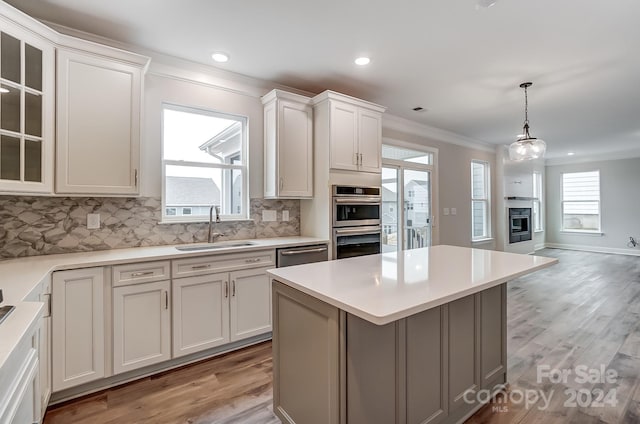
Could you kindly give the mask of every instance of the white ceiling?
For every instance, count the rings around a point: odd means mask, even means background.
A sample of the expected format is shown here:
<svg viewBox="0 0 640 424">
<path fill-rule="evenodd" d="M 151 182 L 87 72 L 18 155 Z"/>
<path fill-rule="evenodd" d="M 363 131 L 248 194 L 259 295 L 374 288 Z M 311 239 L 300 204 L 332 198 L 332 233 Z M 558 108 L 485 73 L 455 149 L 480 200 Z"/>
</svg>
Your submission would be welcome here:
<svg viewBox="0 0 640 424">
<path fill-rule="evenodd" d="M 476 8 L 476 0 L 329 0 L 313 1 L 291 0 L 108 0 L 7 0 L 11 4 L 35 17 L 112 39 L 214 66 L 209 54 L 218 49 L 230 53 L 231 61 L 218 67 L 313 92 L 333 89 L 387 106 L 390 113 L 489 143 L 508 144 L 522 131 L 523 94 L 518 85 L 527 79 L 535 82 L 529 93 L 531 133 L 548 142 L 548 157 L 562 157 L 574 150 L 576 157 L 640 149 L 640 4 L 639 0 L 500 0 L 491 8 Z M 352 63 L 358 55 L 370 55 L 372 64 L 361 68 Z M 410 109 L 422 105 L 428 112 L 416 113 Z"/>
</svg>

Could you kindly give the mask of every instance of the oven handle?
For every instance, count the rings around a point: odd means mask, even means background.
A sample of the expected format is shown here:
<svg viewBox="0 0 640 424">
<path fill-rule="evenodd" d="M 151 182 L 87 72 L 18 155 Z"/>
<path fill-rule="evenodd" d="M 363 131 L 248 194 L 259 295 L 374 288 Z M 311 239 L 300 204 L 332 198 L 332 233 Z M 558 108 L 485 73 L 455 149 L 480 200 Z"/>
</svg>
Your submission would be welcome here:
<svg viewBox="0 0 640 424">
<path fill-rule="evenodd" d="M 352 234 L 364 234 L 381 233 L 381 228 L 379 227 L 360 227 L 358 228 L 354 228 L 336 229 L 335 232 L 336 235 Z"/>
<path fill-rule="evenodd" d="M 381 203 L 381 198 L 335 198 L 333 202 L 343 204 L 345 203 L 357 205 L 358 204 Z"/>
</svg>

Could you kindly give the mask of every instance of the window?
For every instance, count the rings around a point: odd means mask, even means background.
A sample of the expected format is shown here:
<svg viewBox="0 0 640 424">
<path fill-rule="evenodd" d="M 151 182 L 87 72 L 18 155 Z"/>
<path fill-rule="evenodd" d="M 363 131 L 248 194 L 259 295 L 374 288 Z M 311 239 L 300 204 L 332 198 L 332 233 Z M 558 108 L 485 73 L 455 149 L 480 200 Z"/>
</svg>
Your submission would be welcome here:
<svg viewBox="0 0 640 424">
<path fill-rule="evenodd" d="M 163 208 L 165 212 L 162 218 L 164 222 L 187 221 L 196 222 L 209 220 L 209 208 L 213 205 L 220 206 L 221 219 L 246 219 L 248 215 L 247 165 L 246 161 L 247 143 L 246 118 L 212 111 L 166 104 L 163 107 Z"/>
<path fill-rule="evenodd" d="M 562 199 L 563 231 L 588 232 L 601 232 L 600 215 L 600 184 L 599 171 L 590 171 L 586 172 L 566 173 L 562 174 Z"/>
<path fill-rule="evenodd" d="M 491 237 L 490 226 L 490 196 L 489 183 L 490 179 L 489 166 L 488 162 L 473 160 L 471 163 L 471 186 L 472 222 L 472 240 L 479 240 Z"/>
<path fill-rule="evenodd" d="M 534 230 L 535 232 L 543 231 L 542 212 L 543 191 L 542 190 L 542 173 L 536 171 L 533 174 L 533 193 L 534 201 L 533 199 Z"/>
</svg>

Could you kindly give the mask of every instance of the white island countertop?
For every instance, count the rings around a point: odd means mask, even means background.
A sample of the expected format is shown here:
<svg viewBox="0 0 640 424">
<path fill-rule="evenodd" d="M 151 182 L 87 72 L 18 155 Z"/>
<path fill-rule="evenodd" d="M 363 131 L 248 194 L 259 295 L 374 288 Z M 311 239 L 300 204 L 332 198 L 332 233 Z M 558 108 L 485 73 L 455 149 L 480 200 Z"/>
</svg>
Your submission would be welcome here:
<svg viewBox="0 0 640 424">
<path fill-rule="evenodd" d="M 373 255 L 268 270 L 272 278 L 356 316 L 381 326 L 392 322 L 490 288 L 557 263 L 557 259 L 545 257 L 442 245 L 432 247 Z"/>
</svg>

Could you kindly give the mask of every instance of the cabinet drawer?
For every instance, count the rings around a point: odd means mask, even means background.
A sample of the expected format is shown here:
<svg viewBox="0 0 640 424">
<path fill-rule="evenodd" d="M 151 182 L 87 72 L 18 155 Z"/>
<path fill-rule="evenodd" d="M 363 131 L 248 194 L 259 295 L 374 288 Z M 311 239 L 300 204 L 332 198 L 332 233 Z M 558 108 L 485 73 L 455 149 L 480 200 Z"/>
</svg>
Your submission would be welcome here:
<svg viewBox="0 0 640 424">
<path fill-rule="evenodd" d="M 156 261 L 154 262 L 149 262 L 128 264 L 115 266 L 112 268 L 113 276 L 113 287 L 142 283 L 165 280 L 170 278 L 170 261 Z"/>
<path fill-rule="evenodd" d="M 268 251 L 227 254 L 184 259 L 174 260 L 172 265 L 172 278 L 184 277 L 245 269 L 255 267 L 275 267 L 275 250 L 268 250 Z"/>
</svg>

